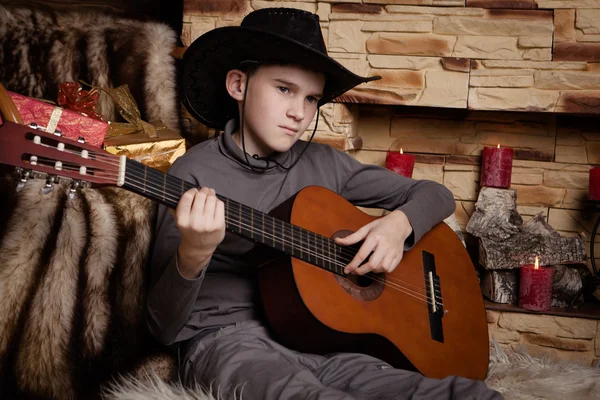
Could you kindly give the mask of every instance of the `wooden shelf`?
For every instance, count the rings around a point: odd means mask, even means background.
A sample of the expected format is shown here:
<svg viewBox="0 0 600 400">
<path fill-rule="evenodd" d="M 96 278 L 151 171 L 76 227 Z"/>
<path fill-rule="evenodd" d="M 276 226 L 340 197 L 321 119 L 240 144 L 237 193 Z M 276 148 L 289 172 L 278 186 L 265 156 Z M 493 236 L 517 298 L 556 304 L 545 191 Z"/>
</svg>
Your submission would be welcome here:
<svg viewBox="0 0 600 400">
<path fill-rule="evenodd" d="M 501 304 L 492 302 L 488 300 L 484 300 L 486 310 L 489 310 L 511 312 L 544 315 L 548 315 L 591 319 L 596 320 L 600 320 L 600 304 L 589 302 L 585 303 L 582 307 L 569 309 L 561 307 L 551 307 L 550 311 L 543 312 L 539 312 L 522 309 L 517 306 L 509 304 Z"/>
</svg>

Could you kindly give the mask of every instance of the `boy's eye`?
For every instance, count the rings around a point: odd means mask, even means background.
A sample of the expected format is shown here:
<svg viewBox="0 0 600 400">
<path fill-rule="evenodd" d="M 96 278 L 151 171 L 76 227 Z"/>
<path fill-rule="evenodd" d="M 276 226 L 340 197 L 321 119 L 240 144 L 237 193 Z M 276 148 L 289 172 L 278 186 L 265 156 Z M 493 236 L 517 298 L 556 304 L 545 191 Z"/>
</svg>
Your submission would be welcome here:
<svg viewBox="0 0 600 400">
<path fill-rule="evenodd" d="M 286 87 L 280 86 L 278 88 L 281 93 L 288 93 L 289 91 L 290 90 Z"/>
<path fill-rule="evenodd" d="M 313 103 L 314 103 L 318 101 L 315 97 L 311 96 L 308 96 L 307 99 L 308 102 L 312 104 Z"/>
</svg>

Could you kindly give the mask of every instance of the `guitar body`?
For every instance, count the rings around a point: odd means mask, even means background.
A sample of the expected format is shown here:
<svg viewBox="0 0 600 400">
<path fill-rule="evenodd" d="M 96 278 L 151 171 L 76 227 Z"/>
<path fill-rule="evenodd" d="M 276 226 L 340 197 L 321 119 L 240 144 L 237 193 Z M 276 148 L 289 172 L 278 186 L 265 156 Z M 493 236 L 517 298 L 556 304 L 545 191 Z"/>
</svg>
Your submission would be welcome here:
<svg viewBox="0 0 600 400">
<path fill-rule="evenodd" d="M 444 223 L 440 223 L 424 236 L 412 249 L 405 253 L 402 261 L 391 274 L 381 274 L 386 283 L 371 281 L 354 282 L 294 258 L 278 258 L 259 268 L 259 283 L 264 309 L 272 329 L 283 343 L 297 350 L 310 353 L 359 352 L 375 356 L 398 368 L 416 370 L 429 377 L 438 378 L 455 375 L 473 379 L 485 379 L 489 358 L 488 332 L 484 304 L 475 270 L 466 250 L 454 232 Z M 329 238 L 355 231 L 375 218 L 364 213 L 335 193 L 321 187 L 307 187 L 276 209 L 272 214 L 286 221 Z M 424 275 L 423 252 L 434 255 L 436 273 L 439 277 L 444 312 L 441 318 L 442 340 L 433 338 L 430 308 L 420 293 L 426 293 Z"/>
</svg>

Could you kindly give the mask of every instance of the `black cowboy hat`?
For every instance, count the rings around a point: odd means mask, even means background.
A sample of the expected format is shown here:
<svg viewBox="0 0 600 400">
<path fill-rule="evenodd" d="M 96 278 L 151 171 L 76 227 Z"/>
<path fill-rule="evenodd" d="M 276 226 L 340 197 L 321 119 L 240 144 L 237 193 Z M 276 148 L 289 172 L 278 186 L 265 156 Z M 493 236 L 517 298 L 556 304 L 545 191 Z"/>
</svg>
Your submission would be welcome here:
<svg viewBox="0 0 600 400">
<path fill-rule="evenodd" d="M 254 11 L 247 15 L 239 26 L 224 27 L 211 30 L 196 39 L 184 53 L 180 86 L 182 101 L 189 112 L 205 125 L 222 130 L 228 120 L 238 116 L 237 103 L 226 93 L 225 78 L 228 71 L 241 68 L 245 62 L 276 62 L 297 64 L 325 74 L 326 80 L 323 96 L 319 102 L 320 106 L 330 101 L 359 84 L 381 78 L 377 77 L 361 77 L 351 72 L 328 55 L 320 27 L 318 15 L 301 10 L 286 8 L 267 8 Z"/>
</svg>

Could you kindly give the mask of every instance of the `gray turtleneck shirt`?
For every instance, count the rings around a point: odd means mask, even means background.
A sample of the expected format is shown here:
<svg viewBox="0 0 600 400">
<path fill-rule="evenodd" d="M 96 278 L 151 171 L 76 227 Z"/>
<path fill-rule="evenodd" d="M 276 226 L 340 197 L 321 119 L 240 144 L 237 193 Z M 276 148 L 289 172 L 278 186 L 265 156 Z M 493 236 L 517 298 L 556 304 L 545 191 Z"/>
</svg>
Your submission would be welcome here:
<svg viewBox="0 0 600 400">
<path fill-rule="evenodd" d="M 273 162 L 247 157 L 231 138 L 236 123 L 233 119 L 227 125 L 223 134 L 195 146 L 175 161 L 168 173 L 201 187 L 213 188 L 218 194 L 263 212 L 268 212 L 305 187 L 315 185 L 330 189 L 357 206 L 403 210 L 412 226 L 413 233 L 404 246 L 406 251 L 435 225 L 454 212 L 455 203 L 451 192 L 442 185 L 431 181 L 410 179 L 378 166 L 362 164 L 349 155 L 322 144 L 312 143 L 293 168 L 287 171 Z M 151 258 L 151 284 L 147 304 L 147 320 L 150 331 L 160 343 L 171 344 L 187 340 L 205 329 L 261 317 L 257 302 L 256 267 L 245 262 L 241 256 L 253 248 L 254 243 L 228 232 L 209 263 L 197 279 L 185 279 L 177 268 L 176 253 L 181 237 L 172 215 L 164 205 L 158 209 L 155 246 Z M 288 152 L 273 154 L 270 158 L 285 166 L 292 165 L 307 144 L 299 140 Z M 255 171 L 248 168 L 247 162 L 259 169 Z"/>
</svg>

